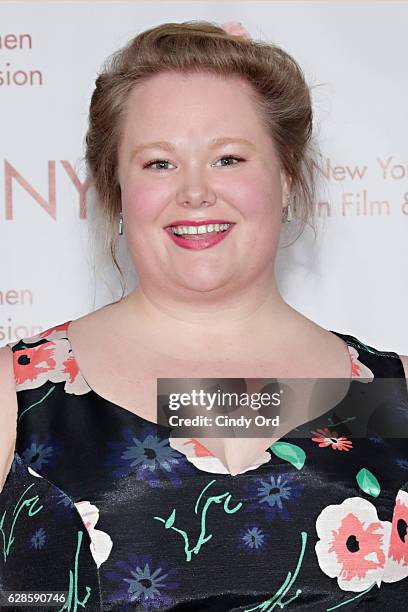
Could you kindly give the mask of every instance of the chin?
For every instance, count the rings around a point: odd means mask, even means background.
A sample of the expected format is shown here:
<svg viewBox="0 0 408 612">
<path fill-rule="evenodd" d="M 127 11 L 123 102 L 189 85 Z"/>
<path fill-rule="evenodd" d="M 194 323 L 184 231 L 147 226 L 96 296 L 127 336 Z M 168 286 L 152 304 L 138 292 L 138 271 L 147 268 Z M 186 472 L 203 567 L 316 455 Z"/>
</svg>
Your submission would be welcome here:
<svg viewBox="0 0 408 612">
<path fill-rule="evenodd" d="M 174 285 L 178 284 L 183 286 L 186 289 L 200 293 L 206 293 L 219 290 L 230 290 L 230 284 L 228 279 L 219 275 L 214 275 L 209 279 L 207 275 L 205 278 L 200 278 L 198 274 L 194 274 L 194 279 L 191 278 L 191 271 L 187 278 L 181 278 L 180 276 L 174 280 Z"/>
</svg>

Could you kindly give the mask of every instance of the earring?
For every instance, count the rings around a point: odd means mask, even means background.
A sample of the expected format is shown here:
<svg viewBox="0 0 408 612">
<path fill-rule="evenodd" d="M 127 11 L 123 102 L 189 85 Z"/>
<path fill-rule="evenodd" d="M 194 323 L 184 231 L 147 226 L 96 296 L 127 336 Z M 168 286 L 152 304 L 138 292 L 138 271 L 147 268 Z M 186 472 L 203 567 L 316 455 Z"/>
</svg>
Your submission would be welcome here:
<svg viewBox="0 0 408 612">
<path fill-rule="evenodd" d="M 122 212 L 120 212 L 119 215 L 119 235 L 122 235 L 123 233 L 123 221 Z"/>
<path fill-rule="evenodd" d="M 290 196 L 288 193 L 287 198 L 287 205 L 285 209 L 284 209 L 286 212 L 286 216 L 284 219 L 285 222 L 289 222 L 292 221 L 293 216 L 292 215 L 292 209 L 290 200 Z"/>
</svg>

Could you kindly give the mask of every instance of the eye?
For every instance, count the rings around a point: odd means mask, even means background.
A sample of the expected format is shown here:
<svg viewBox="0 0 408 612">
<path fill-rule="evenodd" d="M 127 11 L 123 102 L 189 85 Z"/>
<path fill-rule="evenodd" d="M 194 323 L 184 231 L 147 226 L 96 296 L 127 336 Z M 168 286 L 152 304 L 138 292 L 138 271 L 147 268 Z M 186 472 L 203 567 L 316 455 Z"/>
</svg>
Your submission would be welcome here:
<svg viewBox="0 0 408 612">
<path fill-rule="evenodd" d="M 143 165 L 143 168 L 149 168 L 156 164 L 167 164 L 172 163 L 168 160 L 161 159 L 157 159 Z M 168 168 L 158 168 L 164 170 Z"/>
<path fill-rule="evenodd" d="M 238 157 L 230 155 L 228 156 L 221 157 L 219 161 L 225 160 L 226 159 L 230 160 L 234 159 L 238 161 L 244 161 L 243 158 Z M 225 166 L 227 166 L 238 165 L 236 164 L 221 164 Z"/>
<path fill-rule="evenodd" d="M 152 167 L 157 164 L 168 164 L 172 163 L 168 160 L 161 159 L 157 159 L 149 162 L 143 165 L 143 168 L 148 168 Z M 226 160 L 237 160 L 237 162 L 241 161 L 245 161 L 242 158 L 235 156 L 230 155 L 228 156 L 221 157 L 219 161 Z M 237 165 L 238 164 L 221 164 L 225 166 Z M 156 169 L 162 170 L 166 170 L 168 168 L 165 168 L 161 167 Z"/>
</svg>

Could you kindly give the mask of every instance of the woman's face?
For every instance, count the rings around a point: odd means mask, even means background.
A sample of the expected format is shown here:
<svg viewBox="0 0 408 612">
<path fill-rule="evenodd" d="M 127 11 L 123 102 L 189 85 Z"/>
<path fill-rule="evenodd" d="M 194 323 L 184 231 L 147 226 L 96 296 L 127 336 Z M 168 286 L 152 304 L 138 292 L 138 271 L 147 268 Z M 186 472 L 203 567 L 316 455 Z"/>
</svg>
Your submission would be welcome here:
<svg viewBox="0 0 408 612">
<path fill-rule="evenodd" d="M 192 297 L 192 291 L 205 292 L 217 290 L 213 295 L 251 287 L 251 283 L 270 280 L 273 275 L 275 257 L 281 226 L 282 207 L 286 205 L 287 184 L 279 166 L 272 140 L 261 123 L 251 99 L 249 85 L 238 78 L 220 78 L 215 75 L 201 73 L 188 76 L 176 73 L 162 73 L 135 87 L 129 96 L 118 154 L 118 175 L 121 188 L 124 228 L 129 248 L 141 285 L 152 290 L 156 288 L 164 295 Z M 222 219 L 235 224 L 225 237 L 215 245 L 199 249 L 184 248 L 174 241 L 165 226 L 181 220 L 205 220 Z M 162 144 L 144 145 L 158 141 Z"/>
</svg>

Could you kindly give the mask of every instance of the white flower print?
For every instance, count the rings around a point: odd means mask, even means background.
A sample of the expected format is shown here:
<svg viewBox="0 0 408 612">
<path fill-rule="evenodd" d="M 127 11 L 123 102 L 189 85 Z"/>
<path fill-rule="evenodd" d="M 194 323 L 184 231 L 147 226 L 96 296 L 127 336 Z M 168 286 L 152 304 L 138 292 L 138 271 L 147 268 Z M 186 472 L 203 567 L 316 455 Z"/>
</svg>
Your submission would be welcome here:
<svg viewBox="0 0 408 612">
<path fill-rule="evenodd" d="M 316 529 L 319 540 L 315 546 L 319 566 L 325 574 L 332 578 L 336 578 L 340 588 L 346 591 L 361 592 L 376 582 L 379 588 L 382 580 L 386 561 L 387 549 L 391 531 L 391 522 L 378 520 L 376 507 L 369 501 L 358 496 L 346 499 L 340 504 L 331 504 L 322 509 L 316 521 Z"/>
<path fill-rule="evenodd" d="M 113 544 L 112 540 L 107 533 L 94 528 L 99 518 L 99 509 L 88 501 L 82 501 L 74 504 L 77 509 L 88 532 L 91 540 L 90 549 L 97 566 L 98 567 L 107 560 L 111 551 Z"/>
<path fill-rule="evenodd" d="M 169 445 L 176 450 L 180 452 L 197 468 L 205 472 L 223 474 L 230 474 L 220 459 L 215 456 L 201 443 L 197 439 L 191 438 L 178 438 L 170 436 L 169 441 Z M 256 469 L 260 466 L 270 461 L 270 455 L 265 449 L 255 462 L 240 472 L 239 474 Z"/>
</svg>

